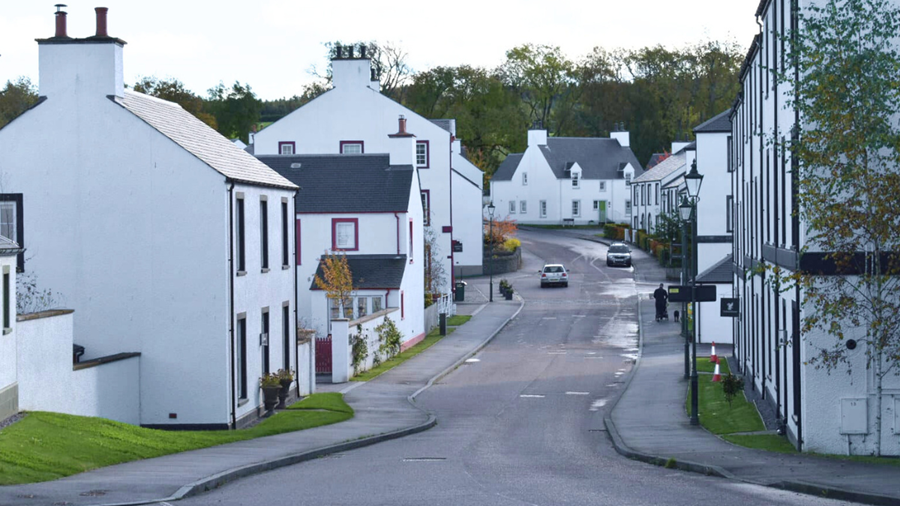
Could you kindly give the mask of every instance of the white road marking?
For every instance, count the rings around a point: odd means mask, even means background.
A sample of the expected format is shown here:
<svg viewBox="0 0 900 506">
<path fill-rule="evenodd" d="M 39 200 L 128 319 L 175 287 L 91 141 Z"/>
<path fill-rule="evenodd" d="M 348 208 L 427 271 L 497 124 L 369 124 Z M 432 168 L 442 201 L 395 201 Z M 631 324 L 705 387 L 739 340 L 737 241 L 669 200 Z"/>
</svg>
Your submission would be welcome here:
<svg viewBox="0 0 900 506">
<path fill-rule="evenodd" d="M 567 353 L 567 351 L 551 351 L 547 353 L 553 355 L 566 355 Z"/>
<path fill-rule="evenodd" d="M 567 395 L 580 396 L 584 395 L 588 395 L 591 393 L 587 392 L 580 392 L 572 391 L 568 391 L 564 393 Z"/>
<path fill-rule="evenodd" d="M 602 359 L 605 357 L 599 356 L 586 356 L 585 359 Z"/>
<path fill-rule="evenodd" d="M 344 394 L 348 393 L 354 389 L 366 383 L 367 382 L 355 382 L 354 384 L 343 389 L 339 391 L 340 394 Z"/>
<path fill-rule="evenodd" d="M 541 319 L 546 320 L 555 320 L 558 318 L 556 317 L 544 317 Z"/>
<path fill-rule="evenodd" d="M 621 384 L 617 383 L 612 383 L 614 384 L 607 384 L 607 387 L 617 387 Z"/>
<path fill-rule="evenodd" d="M 585 315 L 571 315 L 575 318 L 584 318 L 587 316 Z"/>
<path fill-rule="evenodd" d="M 606 405 L 607 401 L 606 399 L 600 399 L 596 400 L 591 404 L 590 411 L 596 411 Z"/>
<path fill-rule="evenodd" d="M 480 359 L 475 358 L 471 358 L 466 360 L 464 361 L 468 363 L 473 363 L 480 362 Z"/>
<path fill-rule="evenodd" d="M 543 398 L 546 396 L 542 395 L 522 394 L 520 394 L 519 398 Z"/>
</svg>

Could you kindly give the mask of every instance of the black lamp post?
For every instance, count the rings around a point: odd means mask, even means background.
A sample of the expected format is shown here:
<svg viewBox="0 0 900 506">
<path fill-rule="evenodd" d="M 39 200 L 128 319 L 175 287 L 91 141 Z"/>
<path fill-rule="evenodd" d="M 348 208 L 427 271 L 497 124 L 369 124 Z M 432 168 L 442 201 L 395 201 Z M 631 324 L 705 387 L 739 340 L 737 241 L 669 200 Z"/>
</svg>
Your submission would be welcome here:
<svg viewBox="0 0 900 506">
<path fill-rule="evenodd" d="M 691 170 L 685 177 L 685 183 L 688 195 L 683 199 L 679 209 L 682 220 L 686 223 L 691 222 L 691 247 L 692 251 L 691 258 L 691 307 L 693 319 L 690 332 L 692 344 L 691 401 L 691 425 L 699 425 L 698 406 L 698 398 L 699 392 L 697 366 L 697 317 L 696 298 L 697 254 L 697 204 L 699 200 L 699 192 L 703 177 L 697 171 L 696 158 L 692 164 Z"/>
<path fill-rule="evenodd" d="M 493 220 L 495 209 L 495 207 L 492 200 L 488 206 L 489 215 L 490 219 L 490 227 L 489 236 L 490 248 L 489 263 L 490 265 L 489 270 L 490 272 L 489 301 L 493 303 L 493 232 L 492 234 L 493 226 Z"/>
</svg>

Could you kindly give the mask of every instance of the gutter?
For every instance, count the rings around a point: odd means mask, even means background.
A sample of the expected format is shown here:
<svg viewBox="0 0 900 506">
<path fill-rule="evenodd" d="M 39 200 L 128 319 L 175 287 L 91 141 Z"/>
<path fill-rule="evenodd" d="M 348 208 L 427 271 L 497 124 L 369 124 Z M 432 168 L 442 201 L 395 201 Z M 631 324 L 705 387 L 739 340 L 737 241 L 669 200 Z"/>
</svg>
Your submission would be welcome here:
<svg viewBox="0 0 900 506">
<path fill-rule="evenodd" d="M 231 397 L 231 419 L 232 430 L 236 429 L 236 396 L 235 387 L 236 383 L 235 379 L 235 346 L 234 323 L 235 312 L 234 297 L 234 279 L 235 277 L 233 256 L 234 252 L 234 234 L 233 211 L 233 190 L 235 184 L 233 180 L 226 180 L 230 185 L 228 189 L 229 239 L 228 267 L 229 285 L 229 327 L 230 345 Z"/>
</svg>

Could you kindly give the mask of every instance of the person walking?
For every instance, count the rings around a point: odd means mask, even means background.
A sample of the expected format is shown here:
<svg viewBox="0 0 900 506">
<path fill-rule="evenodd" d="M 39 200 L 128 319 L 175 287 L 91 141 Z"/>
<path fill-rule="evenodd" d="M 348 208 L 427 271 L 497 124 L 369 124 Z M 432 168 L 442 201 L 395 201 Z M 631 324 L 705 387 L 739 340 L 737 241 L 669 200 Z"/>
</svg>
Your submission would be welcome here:
<svg viewBox="0 0 900 506">
<path fill-rule="evenodd" d="M 668 320 L 667 309 L 667 304 L 668 294 L 661 282 L 658 289 L 654 290 L 653 297 L 655 299 L 656 313 L 656 320 L 659 321 L 663 319 Z"/>
</svg>

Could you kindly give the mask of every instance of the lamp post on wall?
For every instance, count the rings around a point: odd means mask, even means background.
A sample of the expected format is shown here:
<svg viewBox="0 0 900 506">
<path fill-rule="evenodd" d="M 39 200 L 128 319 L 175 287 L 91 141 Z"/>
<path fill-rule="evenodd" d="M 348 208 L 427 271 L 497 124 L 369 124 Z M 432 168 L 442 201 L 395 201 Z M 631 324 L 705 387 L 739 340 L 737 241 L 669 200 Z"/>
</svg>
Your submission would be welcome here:
<svg viewBox="0 0 900 506">
<path fill-rule="evenodd" d="M 685 177 L 685 183 L 688 195 L 682 199 L 682 203 L 679 207 L 680 216 L 683 222 L 691 225 L 691 266 L 690 270 L 691 276 L 691 311 L 693 320 L 691 326 L 690 333 L 692 344 L 691 401 L 691 416 L 690 421 L 691 425 L 699 425 L 698 406 L 698 398 L 699 392 L 697 366 L 697 313 L 696 302 L 697 250 L 697 204 L 699 200 L 699 192 L 703 177 L 697 171 L 696 158 L 692 164 L 691 170 Z"/>
<path fill-rule="evenodd" d="M 495 209 L 492 199 L 488 207 L 490 222 L 489 240 L 490 244 L 489 267 L 490 274 L 489 297 L 489 301 L 493 303 L 493 232 L 493 220 Z"/>
</svg>

